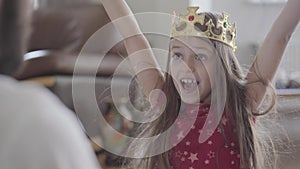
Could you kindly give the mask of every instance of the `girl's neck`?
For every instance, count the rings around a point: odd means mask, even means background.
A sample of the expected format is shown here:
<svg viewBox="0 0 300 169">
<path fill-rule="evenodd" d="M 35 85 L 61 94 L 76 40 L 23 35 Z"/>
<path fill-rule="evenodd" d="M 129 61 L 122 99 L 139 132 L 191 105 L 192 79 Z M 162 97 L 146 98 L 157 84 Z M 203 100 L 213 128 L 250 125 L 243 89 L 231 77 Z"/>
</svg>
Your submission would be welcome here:
<svg viewBox="0 0 300 169">
<path fill-rule="evenodd" d="M 205 98 L 198 103 L 190 104 L 183 102 L 181 103 L 180 110 L 181 111 L 186 109 L 186 107 L 191 107 L 189 108 L 194 107 L 199 107 L 199 108 L 204 105 L 210 105 L 211 103 L 211 93 L 209 93 Z"/>
<path fill-rule="evenodd" d="M 201 99 L 200 104 L 200 106 L 210 104 L 211 102 L 211 93 L 208 94 L 210 95 L 208 95 L 203 99 Z"/>
</svg>

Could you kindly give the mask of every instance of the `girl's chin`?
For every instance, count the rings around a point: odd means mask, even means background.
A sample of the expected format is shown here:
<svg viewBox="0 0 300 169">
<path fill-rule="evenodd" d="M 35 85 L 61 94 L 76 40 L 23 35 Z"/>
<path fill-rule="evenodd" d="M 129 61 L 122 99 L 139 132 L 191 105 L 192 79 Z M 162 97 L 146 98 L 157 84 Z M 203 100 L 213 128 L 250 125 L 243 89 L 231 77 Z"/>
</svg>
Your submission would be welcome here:
<svg viewBox="0 0 300 169">
<path fill-rule="evenodd" d="M 210 104 L 211 102 L 211 97 L 210 93 L 204 96 L 203 96 L 196 91 L 197 92 L 191 93 L 187 93 L 181 92 L 180 97 L 181 95 L 181 99 L 184 103 L 191 104 Z"/>
<path fill-rule="evenodd" d="M 191 104 L 196 104 L 200 103 L 200 99 L 201 100 L 199 96 L 200 95 L 197 95 L 193 94 L 195 95 L 187 94 L 189 95 L 183 94 L 181 94 L 181 99 L 184 103 Z"/>
</svg>

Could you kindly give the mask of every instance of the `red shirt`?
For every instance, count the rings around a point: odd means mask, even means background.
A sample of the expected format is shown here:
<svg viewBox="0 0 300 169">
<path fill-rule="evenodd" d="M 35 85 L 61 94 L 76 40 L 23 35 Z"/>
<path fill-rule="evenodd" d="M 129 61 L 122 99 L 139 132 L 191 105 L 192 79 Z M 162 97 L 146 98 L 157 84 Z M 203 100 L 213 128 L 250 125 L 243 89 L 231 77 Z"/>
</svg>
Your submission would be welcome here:
<svg viewBox="0 0 300 169">
<path fill-rule="evenodd" d="M 210 107 L 209 105 L 205 105 L 200 107 L 194 124 L 191 129 L 183 139 L 184 132 L 183 128 L 190 123 L 188 119 L 181 119 L 176 122 L 174 131 L 175 133 L 171 139 L 173 142 L 177 139 L 182 139 L 176 146 L 171 149 L 169 155 L 169 159 L 171 166 L 175 169 L 239 169 L 240 163 L 240 159 L 239 148 L 236 133 L 236 131 L 231 119 L 229 116 L 223 113 L 220 123 L 214 131 L 202 131 L 205 122 L 207 118 Z M 202 133 L 205 132 L 212 135 L 203 143 L 199 143 L 199 139 L 200 133 Z M 184 113 L 189 113 L 187 109 Z"/>
</svg>

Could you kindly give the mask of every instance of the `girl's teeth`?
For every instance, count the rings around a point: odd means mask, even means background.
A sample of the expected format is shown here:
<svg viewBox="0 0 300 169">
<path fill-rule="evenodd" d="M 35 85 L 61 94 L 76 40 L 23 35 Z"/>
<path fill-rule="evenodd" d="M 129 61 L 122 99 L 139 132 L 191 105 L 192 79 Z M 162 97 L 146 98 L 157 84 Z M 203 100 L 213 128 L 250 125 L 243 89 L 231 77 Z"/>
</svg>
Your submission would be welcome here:
<svg viewBox="0 0 300 169">
<path fill-rule="evenodd" d="M 186 79 L 182 79 L 181 82 L 185 84 L 195 84 L 198 82 L 196 80 Z"/>
</svg>

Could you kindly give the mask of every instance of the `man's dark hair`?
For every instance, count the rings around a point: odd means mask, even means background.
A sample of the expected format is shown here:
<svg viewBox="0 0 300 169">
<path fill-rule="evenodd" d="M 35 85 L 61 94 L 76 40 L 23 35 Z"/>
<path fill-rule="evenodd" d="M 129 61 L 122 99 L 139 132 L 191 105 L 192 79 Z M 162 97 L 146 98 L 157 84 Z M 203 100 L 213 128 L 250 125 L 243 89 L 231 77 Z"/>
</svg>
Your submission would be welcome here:
<svg viewBox="0 0 300 169">
<path fill-rule="evenodd" d="M 25 49 L 25 36 L 24 34 L 27 28 L 26 17 L 24 4 L 24 0 L 0 0 L 0 14 L 0 74 L 13 75 L 17 70 L 22 60 Z"/>
</svg>

